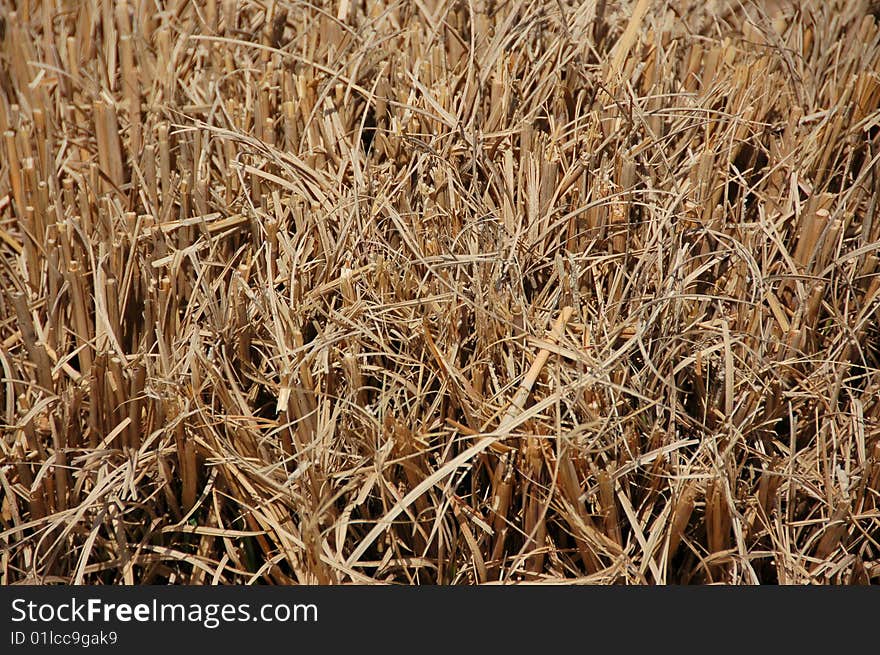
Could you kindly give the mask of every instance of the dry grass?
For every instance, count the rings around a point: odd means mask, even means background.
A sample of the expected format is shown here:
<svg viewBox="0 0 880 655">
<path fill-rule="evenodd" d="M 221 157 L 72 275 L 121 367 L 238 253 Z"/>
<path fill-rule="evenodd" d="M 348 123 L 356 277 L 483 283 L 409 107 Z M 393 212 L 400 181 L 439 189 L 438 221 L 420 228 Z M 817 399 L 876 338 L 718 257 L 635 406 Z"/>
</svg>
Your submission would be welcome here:
<svg viewBox="0 0 880 655">
<path fill-rule="evenodd" d="M 529 1 L 360 2 L 0 0 L 0 429 L 0 583 L 471 583 L 524 580 L 617 583 L 868 583 L 880 580 L 880 213 L 880 28 L 869 2 Z"/>
</svg>

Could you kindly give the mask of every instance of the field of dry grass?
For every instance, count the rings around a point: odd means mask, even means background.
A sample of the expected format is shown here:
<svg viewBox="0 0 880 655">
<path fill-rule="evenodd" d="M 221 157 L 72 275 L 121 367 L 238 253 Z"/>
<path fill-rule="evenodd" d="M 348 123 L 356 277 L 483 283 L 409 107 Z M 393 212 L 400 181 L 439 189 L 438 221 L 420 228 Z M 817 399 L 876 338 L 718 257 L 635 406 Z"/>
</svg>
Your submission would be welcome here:
<svg viewBox="0 0 880 655">
<path fill-rule="evenodd" d="M 0 583 L 337 583 L 468 584 L 499 582 L 860 584 L 880 582 L 880 9 L 868 1 L 436 0 L 385 2 L 244 0 L 0 0 Z"/>
</svg>

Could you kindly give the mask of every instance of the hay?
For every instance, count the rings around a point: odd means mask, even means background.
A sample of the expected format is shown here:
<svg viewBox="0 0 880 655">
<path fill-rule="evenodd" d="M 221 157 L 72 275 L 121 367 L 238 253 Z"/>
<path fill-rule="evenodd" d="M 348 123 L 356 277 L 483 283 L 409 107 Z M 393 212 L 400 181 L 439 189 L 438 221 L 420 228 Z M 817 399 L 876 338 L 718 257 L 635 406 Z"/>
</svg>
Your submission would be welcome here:
<svg viewBox="0 0 880 655">
<path fill-rule="evenodd" d="M 1 583 L 470 583 L 530 581 L 621 583 L 871 583 L 880 579 L 880 217 L 877 212 L 880 139 L 880 28 L 869 2 L 464 2 L 366 3 L 78 1 L 0 0 L 0 379 Z"/>
</svg>

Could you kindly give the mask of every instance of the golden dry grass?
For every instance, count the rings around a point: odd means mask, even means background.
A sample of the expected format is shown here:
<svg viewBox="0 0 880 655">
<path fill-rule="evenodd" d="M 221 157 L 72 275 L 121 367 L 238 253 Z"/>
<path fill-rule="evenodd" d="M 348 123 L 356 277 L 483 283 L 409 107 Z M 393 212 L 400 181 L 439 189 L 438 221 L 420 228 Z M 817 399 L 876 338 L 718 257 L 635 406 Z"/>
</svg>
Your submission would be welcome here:
<svg viewBox="0 0 880 655">
<path fill-rule="evenodd" d="M 381 581 L 411 584 L 552 581 L 615 583 L 868 583 L 880 580 L 880 214 L 880 29 L 871 2 L 452 1 L 396 2 L 0 0 L 0 496 L 0 583 L 333 583 Z"/>
</svg>

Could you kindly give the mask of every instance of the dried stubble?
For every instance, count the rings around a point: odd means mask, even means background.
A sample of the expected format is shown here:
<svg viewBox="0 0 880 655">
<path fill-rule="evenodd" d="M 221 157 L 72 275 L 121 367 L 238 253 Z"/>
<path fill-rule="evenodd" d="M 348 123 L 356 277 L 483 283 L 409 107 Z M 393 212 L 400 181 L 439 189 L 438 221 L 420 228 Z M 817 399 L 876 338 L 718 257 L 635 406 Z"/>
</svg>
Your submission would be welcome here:
<svg viewBox="0 0 880 655">
<path fill-rule="evenodd" d="M 880 30 L 868 2 L 554 2 L 296 3 L 0 0 L 0 240 L 1 582 L 150 583 L 470 583 L 555 580 L 644 583 L 869 583 L 880 579 L 880 298 L 878 194 L 880 131 Z"/>
</svg>

